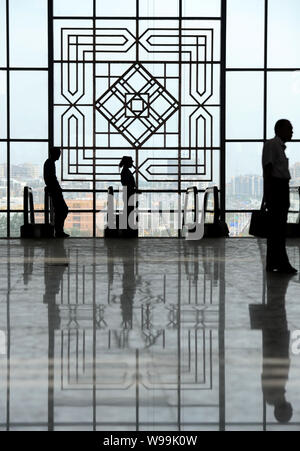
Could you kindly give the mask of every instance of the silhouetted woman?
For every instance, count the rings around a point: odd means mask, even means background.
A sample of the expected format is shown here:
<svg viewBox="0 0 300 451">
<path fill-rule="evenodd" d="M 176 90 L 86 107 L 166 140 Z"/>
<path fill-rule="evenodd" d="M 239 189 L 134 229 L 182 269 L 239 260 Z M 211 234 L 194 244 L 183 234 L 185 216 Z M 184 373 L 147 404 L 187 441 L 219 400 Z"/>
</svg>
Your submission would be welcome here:
<svg viewBox="0 0 300 451">
<path fill-rule="evenodd" d="M 121 176 L 121 182 L 123 187 L 123 191 L 124 211 L 127 204 L 127 217 L 129 218 L 130 214 L 135 210 L 135 204 L 136 200 L 134 196 L 137 192 L 136 182 L 134 176 L 130 170 L 133 166 L 133 159 L 130 157 L 124 156 L 121 161 L 119 165 L 120 169 L 122 169 Z"/>
</svg>

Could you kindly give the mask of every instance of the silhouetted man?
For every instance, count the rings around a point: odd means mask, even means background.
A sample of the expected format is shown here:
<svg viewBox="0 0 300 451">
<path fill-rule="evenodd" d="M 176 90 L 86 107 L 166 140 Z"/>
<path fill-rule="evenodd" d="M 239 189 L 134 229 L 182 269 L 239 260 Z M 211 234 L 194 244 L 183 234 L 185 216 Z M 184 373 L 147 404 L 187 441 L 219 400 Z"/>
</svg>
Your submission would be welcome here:
<svg viewBox="0 0 300 451">
<path fill-rule="evenodd" d="M 264 191 L 264 199 L 269 213 L 268 236 L 267 267 L 268 272 L 278 272 L 288 274 L 296 274 L 297 270 L 292 267 L 289 261 L 286 249 L 286 234 L 288 214 L 290 206 L 290 199 L 289 182 L 291 178 L 289 167 L 289 161 L 285 153 L 286 147 L 285 143 L 291 141 L 293 136 L 293 127 L 289 120 L 281 120 L 276 123 L 275 130 L 276 135 L 275 138 L 266 142 L 263 151 Z"/>
<path fill-rule="evenodd" d="M 56 176 L 56 171 L 55 162 L 59 160 L 61 155 L 61 151 L 58 147 L 53 147 L 50 152 L 50 158 L 45 162 L 44 169 L 44 179 L 50 195 L 52 199 L 54 209 L 55 217 L 55 232 L 57 238 L 67 238 L 70 236 L 64 232 L 64 224 L 66 219 L 68 215 L 68 208 L 65 202 L 63 195 L 62 190 Z"/>
</svg>

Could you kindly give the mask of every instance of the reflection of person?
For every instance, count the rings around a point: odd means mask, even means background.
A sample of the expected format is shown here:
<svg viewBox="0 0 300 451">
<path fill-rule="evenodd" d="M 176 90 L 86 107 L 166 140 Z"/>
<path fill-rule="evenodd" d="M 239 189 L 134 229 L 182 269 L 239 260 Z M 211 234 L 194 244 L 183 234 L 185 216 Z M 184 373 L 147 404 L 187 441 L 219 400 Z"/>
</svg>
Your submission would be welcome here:
<svg viewBox="0 0 300 451">
<path fill-rule="evenodd" d="M 48 332 L 49 336 L 48 343 L 48 431 L 54 431 L 54 380 L 55 368 L 54 364 L 55 360 L 55 330 L 60 330 L 60 311 L 56 299 L 61 290 L 61 285 L 68 263 L 67 257 L 64 245 L 55 246 L 48 244 L 45 248 L 44 284 L 45 284 L 44 304 L 48 305 Z"/>
<path fill-rule="evenodd" d="M 275 129 L 276 137 L 271 140 L 266 142 L 263 151 L 264 190 L 264 199 L 269 213 L 267 269 L 268 272 L 278 271 L 282 273 L 294 274 L 298 271 L 292 267 L 289 261 L 286 249 L 286 228 L 290 203 L 289 182 L 291 178 L 288 159 L 285 153 L 286 147 L 285 143 L 291 141 L 293 134 L 293 128 L 291 123 L 287 120 L 281 120 L 276 123 Z"/>
<path fill-rule="evenodd" d="M 292 419 L 293 413 L 292 405 L 286 400 L 286 388 L 289 377 L 290 363 L 290 356 L 289 352 L 290 344 L 290 333 L 288 329 L 288 325 L 285 304 L 285 300 L 289 282 L 292 276 L 285 276 L 281 277 L 276 274 L 267 274 L 267 305 L 253 305 L 249 307 L 252 312 L 252 329 L 258 329 L 262 330 L 263 336 L 263 356 L 262 389 L 265 402 L 274 408 L 274 416 L 279 423 L 286 424 Z"/>
<path fill-rule="evenodd" d="M 127 207 L 127 218 L 129 218 L 131 214 L 135 209 L 135 195 L 137 192 L 137 188 L 135 178 L 130 170 L 133 166 L 133 159 L 130 157 L 124 156 L 121 161 L 119 165 L 120 169 L 122 169 L 121 176 L 121 182 L 123 187 L 123 191 L 124 211 Z"/>
<path fill-rule="evenodd" d="M 60 148 L 55 147 L 50 150 L 50 158 L 45 162 L 44 169 L 44 179 L 50 195 L 52 199 L 54 209 L 55 217 L 55 232 L 57 238 L 65 238 L 70 237 L 64 231 L 64 224 L 66 219 L 68 215 L 68 208 L 65 202 L 63 195 L 62 190 L 57 179 L 56 174 L 55 162 L 60 159 L 61 153 Z"/>
<path fill-rule="evenodd" d="M 132 329 L 133 319 L 133 304 L 136 291 L 136 286 L 135 259 L 135 250 L 133 246 L 130 246 L 127 250 L 126 255 L 124 252 L 122 256 L 123 264 L 123 275 L 122 292 L 120 300 L 121 302 L 121 308 L 123 321 L 123 325 L 124 329 Z"/>
<path fill-rule="evenodd" d="M 267 297 L 268 295 L 267 308 L 268 314 L 266 320 L 263 325 L 263 363 L 262 386 L 265 399 L 268 404 L 274 407 L 274 413 L 276 420 L 280 423 L 288 423 L 291 419 L 293 415 L 293 410 L 292 406 L 286 399 L 286 386 L 289 378 L 290 362 L 289 347 L 290 349 L 290 334 L 287 321 L 285 305 L 285 299 L 290 279 L 289 277 L 280 278 L 275 275 L 269 274 L 267 278 Z"/>
<path fill-rule="evenodd" d="M 110 290 L 114 283 L 115 268 L 115 264 L 117 257 L 122 259 L 123 266 L 122 287 L 122 293 L 120 297 L 120 301 L 123 325 L 124 330 L 131 330 L 133 321 L 133 303 L 137 288 L 136 259 L 136 249 L 133 243 L 124 244 L 125 247 L 120 247 L 112 242 L 107 245 L 107 256 L 109 287 L 109 301 L 111 297 Z"/>
<path fill-rule="evenodd" d="M 50 246 L 45 247 L 45 257 L 44 276 L 45 288 L 44 303 L 55 307 L 56 296 L 60 293 L 63 276 L 69 263 L 68 262 L 66 251 L 64 245 L 58 247 L 49 245 Z"/>
</svg>

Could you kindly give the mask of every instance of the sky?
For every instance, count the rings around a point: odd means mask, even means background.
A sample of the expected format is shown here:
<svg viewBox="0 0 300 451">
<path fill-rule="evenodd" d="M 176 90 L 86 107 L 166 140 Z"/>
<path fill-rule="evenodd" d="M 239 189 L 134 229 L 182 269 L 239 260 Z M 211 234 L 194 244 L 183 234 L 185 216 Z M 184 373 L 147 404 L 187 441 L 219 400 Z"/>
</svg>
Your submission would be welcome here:
<svg viewBox="0 0 300 451">
<path fill-rule="evenodd" d="M 228 0 L 228 23 L 227 64 L 228 68 L 263 68 L 264 58 L 264 0 Z M 227 139 L 263 139 L 263 72 L 227 72 Z M 47 0 L 10 0 L 11 30 L 11 65 L 16 67 L 27 66 L 45 67 L 47 63 Z M 13 72 L 11 78 L 11 121 L 13 138 L 46 139 L 48 107 L 47 100 L 47 72 Z M 269 24 L 268 61 L 269 67 L 278 69 L 289 68 L 300 68 L 300 0 L 269 0 Z M 268 74 L 268 138 L 273 137 L 273 126 L 278 118 L 287 117 L 293 122 L 295 130 L 295 138 L 300 139 L 300 71 L 282 72 L 278 71 Z M 260 164 L 261 144 L 238 144 L 228 144 L 227 153 L 227 168 L 228 178 L 238 175 L 261 173 Z M 176 17 L 178 13 L 178 0 L 140 0 L 140 14 L 162 17 L 168 15 Z M 97 15 L 134 15 L 135 7 L 135 0 L 98 0 L 97 5 Z M 92 0 L 54 0 L 55 15 L 88 15 L 92 13 Z M 213 16 L 218 15 L 220 10 L 220 0 L 184 0 L 183 9 L 185 15 Z M 34 159 L 38 163 L 44 159 L 45 144 L 33 146 L 31 153 L 28 146 L 15 146 L 13 160 L 21 164 Z M 6 89 L 4 73 L 0 71 L 0 138 L 4 136 L 6 127 L 5 115 Z M 0 68 L 5 65 L 5 13 L 4 8 L 5 0 L 0 0 Z M 288 155 L 292 164 L 300 160 L 300 144 L 289 145 Z M 3 146 L 0 148 L 0 164 L 3 159 Z"/>
</svg>

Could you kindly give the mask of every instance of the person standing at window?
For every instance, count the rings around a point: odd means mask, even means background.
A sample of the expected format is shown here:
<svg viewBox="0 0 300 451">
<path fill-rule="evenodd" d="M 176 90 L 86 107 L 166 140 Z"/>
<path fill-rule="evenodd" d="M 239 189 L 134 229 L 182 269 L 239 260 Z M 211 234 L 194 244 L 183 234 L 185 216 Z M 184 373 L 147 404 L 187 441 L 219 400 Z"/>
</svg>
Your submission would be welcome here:
<svg viewBox="0 0 300 451">
<path fill-rule="evenodd" d="M 56 170 L 55 163 L 60 159 L 61 155 L 61 150 L 57 147 L 53 147 L 50 151 L 50 158 L 47 159 L 44 165 L 44 180 L 47 187 L 53 203 L 55 218 L 55 230 L 56 238 L 67 238 L 70 236 L 64 232 L 64 224 L 66 219 L 68 215 L 68 208 L 64 199 L 62 190 L 56 176 Z"/>
<path fill-rule="evenodd" d="M 120 169 L 122 169 L 121 176 L 121 181 L 123 189 L 124 212 L 126 215 L 126 207 L 127 209 L 127 226 L 135 224 L 129 224 L 131 214 L 135 209 L 136 197 L 137 189 L 136 182 L 134 176 L 130 170 L 133 166 L 133 159 L 130 157 L 124 156 L 121 161 L 119 165 Z"/>
<path fill-rule="evenodd" d="M 289 169 L 289 161 L 286 155 L 286 143 L 291 141 L 293 136 L 293 127 L 290 121 L 284 119 L 277 122 L 275 126 L 275 138 L 266 142 L 264 146 L 262 159 L 264 178 L 264 199 L 268 212 L 269 220 L 268 227 L 267 272 L 278 272 L 286 274 L 296 274 L 297 270 L 290 264 L 286 248 L 286 234 L 288 215 L 290 204 L 290 197 L 289 184 L 291 177 Z"/>
</svg>

